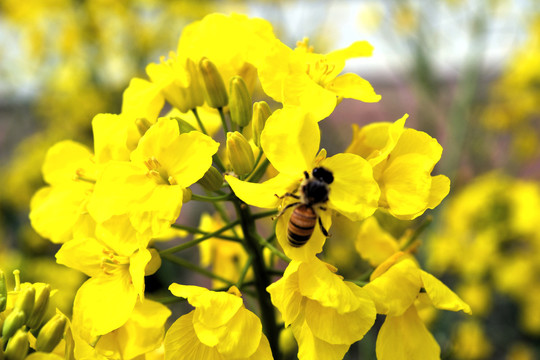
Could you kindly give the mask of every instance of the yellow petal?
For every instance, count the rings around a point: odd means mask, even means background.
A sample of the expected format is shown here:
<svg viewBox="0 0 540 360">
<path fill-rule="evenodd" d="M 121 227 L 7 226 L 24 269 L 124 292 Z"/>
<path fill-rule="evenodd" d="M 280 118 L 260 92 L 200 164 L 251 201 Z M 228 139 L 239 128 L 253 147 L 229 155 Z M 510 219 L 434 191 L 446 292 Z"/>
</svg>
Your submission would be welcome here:
<svg viewBox="0 0 540 360">
<path fill-rule="evenodd" d="M 448 194 L 450 190 L 450 182 L 449 178 L 443 175 L 439 175 L 432 177 L 432 179 L 427 208 L 433 209 L 440 204 L 440 203 Z"/>
<path fill-rule="evenodd" d="M 165 331 L 165 323 L 172 312 L 165 306 L 157 302 L 149 300 L 145 301 L 136 305 L 131 316 L 124 326 L 117 330 L 116 335 L 116 342 L 120 345 L 122 350 L 122 357 L 125 359 L 132 359 L 140 355 L 145 354 L 159 347 L 162 343 Z"/>
<path fill-rule="evenodd" d="M 58 263 L 80 271 L 91 277 L 99 276 L 103 271 L 101 267 L 103 252 L 106 248 L 104 245 L 95 239 L 91 238 L 78 238 L 67 242 L 59 249 L 55 256 Z"/>
<path fill-rule="evenodd" d="M 312 79 L 305 73 L 301 72 L 293 75 L 289 75 L 283 82 L 284 94 L 283 102 L 285 106 L 291 106 L 301 108 L 304 112 L 309 114 L 317 121 L 323 120 L 333 112 L 337 104 L 337 94 L 330 90 L 320 85 Z"/>
<path fill-rule="evenodd" d="M 113 114 L 98 114 L 93 118 L 92 123 L 94 142 L 94 149 L 96 162 L 103 163 L 114 160 L 123 161 L 129 161 L 130 152 L 134 149 L 140 136 L 135 124 L 135 119 L 129 118 L 125 116 Z"/>
<path fill-rule="evenodd" d="M 387 317 L 379 332 L 376 345 L 377 360 L 410 360 L 415 359 L 436 360 L 440 360 L 440 347 L 419 317 L 415 307 L 411 306 L 402 316 L 387 316 Z"/>
<path fill-rule="evenodd" d="M 403 314 L 413 303 L 419 293 L 422 286 L 418 267 L 409 259 L 404 259 L 393 266 L 383 274 L 372 281 L 363 287 L 375 303 L 377 309 L 377 313 L 392 316 L 398 316 Z"/>
<path fill-rule="evenodd" d="M 369 217 L 363 221 L 359 232 L 355 241 L 355 247 L 359 254 L 365 259 L 369 261 L 371 265 L 376 267 L 388 258 L 399 251 L 399 246 L 395 238 L 390 234 L 384 231 L 379 225 L 375 217 Z"/>
<path fill-rule="evenodd" d="M 148 249 L 144 248 L 136 252 L 130 257 L 130 261 L 129 270 L 134 287 L 138 294 L 141 301 L 144 299 L 144 295 L 145 283 L 144 284 L 145 269 L 151 258 L 152 257 Z"/>
<path fill-rule="evenodd" d="M 472 314 L 470 306 L 460 299 L 458 295 L 451 290 L 439 280 L 432 275 L 420 269 L 420 274 L 422 279 L 423 285 L 434 306 L 440 309 L 454 311 L 459 311 L 461 310 L 468 314 Z"/>
<path fill-rule="evenodd" d="M 267 291 L 271 294 L 271 300 L 275 307 L 279 309 L 286 327 L 296 320 L 301 310 L 302 300 L 302 296 L 299 291 L 298 279 L 298 275 L 297 273 L 298 267 L 301 263 L 297 261 L 292 261 L 287 267 L 282 278 L 267 287 Z"/>
<path fill-rule="evenodd" d="M 305 317 L 303 316 L 293 323 L 291 328 L 299 346 L 298 355 L 298 360 L 342 360 L 351 345 L 348 344 L 331 344 L 316 337 L 313 333 L 305 320 Z"/>
<path fill-rule="evenodd" d="M 91 160 L 92 154 L 87 147 L 79 143 L 72 141 L 66 140 L 57 143 L 48 150 L 43 165 L 42 170 L 44 179 L 47 183 L 52 185 L 72 182 L 79 169 L 85 170 L 87 176 L 91 178 L 96 175 L 90 170 L 94 169 L 94 165 Z"/>
<path fill-rule="evenodd" d="M 240 180 L 230 175 L 225 175 L 225 179 L 231 187 L 235 195 L 248 204 L 263 208 L 277 208 L 281 200 L 277 197 L 285 194 L 285 193 L 294 191 L 299 185 L 301 181 L 299 177 L 292 177 L 288 175 L 280 173 L 274 177 L 262 183 L 252 183 Z"/>
<path fill-rule="evenodd" d="M 348 217 L 354 221 L 361 220 L 373 214 L 377 207 L 380 195 L 379 187 L 373 177 L 372 169 L 368 162 L 359 156 L 352 154 L 338 154 L 322 161 L 320 165 L 331 171 L 334 177 L 334 181 L 330 185 L 329 202 L 329 206 Z"/>
<path fill-rule="evenodd" d="M 168 330 L 165 336 L 164 342 L 165 354 L 165 360 L 189 360 L 198 359 L 219 360 L 223 360 L 223 358 L 216 349 L 202 344 L 195 334 L 193 327 L 193 316 L 194 310 L 186 315 L 182 316 L 175 321 Z"/>
<path fill-rule="evenodd" d="M 164 98 L 159 87 L 152 83 L 146 80 L 138 78 L 132 78 L 128 87 L 123 94 L 122 109 L 121 113 L 129 118 L 145 118 L 152 122 L 157 118 L 164 104 Z"/>
<path fill-rule="evenodd" d="M 346 98 L 350 98 L 365 102 L 376 102 L 380 101 L 381 97 L 380 95 L 376 94 L 370 83 L 356 74 L 348 73 L 337 77 L 325 86 L 326 89 L 334 93 L 338 96 Z"/>
<path fill-rule="evenodd" d="M 220 340 L 217 346 L 218 351 L 226 357 L 235 358 L 240 358 L 252 356 L 259 346 L 262 334 L 262 327 L 260 319 L 253 313 L 245 308 L 241 308 L 227 325 L 225 335 Z"/>
<path fill-rule="evenodd" d="M 414 219 L 423 213 L 427 208 L 431 186 L 431 172 L 434 165 L 427 156 L 419 154 L 408 154 L 399 157 L 392 162 L 389 167 L 385 170 L 381 179 L 383 189 L 390 213 L 400 219 Z"/>
<path fill-rule="evenodd" d="M 335 50 L 326 55 L 329 61 L 336 62 L 343 61 L 351 58 L 362 57 L 368 57 L 372 55 L 373 50 L 373 46 L 367 41 L 355 41 L 354 43 L 343 49 Z"/>
<path fill-rule="evenodd" d="M 90 338 L 108 333 L 124 325 L 131 315 L 137 299 L 137 293 L 131 282 L 131 277 L 128 271 L 121 271 L 110 275 L 102 276 L 90 279 L 83 284 L 78 291 L 74 301 L 74 328 L 76 323 Z"/>
<path fill-rule="evenodd" d="M 361 288 L 349 282 L 349 288 L 356 287 L 355 293 L 359 296 L 360 306 L 356 310 L 349 312 L 341 313 L 337 310 L 324 307 L 321 303 L 311 300 L 306 301 L 305 310 L 306 321 L 313 334 L 318 338 L 332 344 L 351 344 L 362 339 L 365 334 L 373 325 L 375 321 L 376 313 L 375 306 L 373 302 Z"/>
<path fill-rule="evenodd" d="M 280 173 L 284 173 L 295 177 L 302 176 L 303 171 L 311 169 L 313 161 L 319 149 L 320 133 L 317 122 L 306 114 L 302 109 L 293 107 L 288 107 L 276 111 L 268 118 L 261 136 L 261 144 L 265 154 L 270 162 Z"/>
<path fill-rule="evenodd" d="M 392 152 L 392 156 L 388 163 L 392 163 L 392 159 L 396 159 L 404 155 L 414 153 L 424 155 L 431 160 L 432 167 L 440 160 L 443 149 L 437 141 L 426 133 L 408 128 L 410 129 L 405 129 L 401 135 L 395 147 Z"/>
</svg>

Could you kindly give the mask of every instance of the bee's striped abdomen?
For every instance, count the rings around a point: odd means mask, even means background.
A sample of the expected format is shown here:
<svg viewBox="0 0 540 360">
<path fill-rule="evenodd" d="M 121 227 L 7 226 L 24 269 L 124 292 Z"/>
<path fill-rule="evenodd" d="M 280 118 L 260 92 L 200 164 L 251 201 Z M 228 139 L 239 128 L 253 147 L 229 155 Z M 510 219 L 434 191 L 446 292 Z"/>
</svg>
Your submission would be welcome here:
<svg viewBox="0 0 540 360">
<path fill-rule="evenodd" d="M 288 240 L 290 245 L 294 247 L 299 247 L 304 245 L 310 238 L 313 233 L 317 220 L 317 215 L 311 206 L 302 204 L 295 208 L 290 218 L 288 225 Z"/>
</svg>

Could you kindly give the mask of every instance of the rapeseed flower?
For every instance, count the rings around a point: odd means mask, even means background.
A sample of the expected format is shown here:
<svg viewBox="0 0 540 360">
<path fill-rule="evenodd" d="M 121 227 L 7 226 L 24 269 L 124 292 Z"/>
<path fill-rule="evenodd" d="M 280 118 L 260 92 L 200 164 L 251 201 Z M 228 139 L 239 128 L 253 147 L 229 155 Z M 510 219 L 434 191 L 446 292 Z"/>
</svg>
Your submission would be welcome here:
<svg viewBox="0 0 540 360">
<path fill-rule="evenodd" d="M 190 304 L 195 307 L 193 311 L 177 319 L 169 329 L 165 337 L 165 360 L 178 359 L 184 360 L 199 359 L 217 360 L 222 359 L 236 359 L 257 360 L 272 359 L 272 355 L 267 338 L 262 332 L 262 326 L 258 317 L 244 307 L 240 292 L 236 287 L 232 287 L 228 292 L 214 292 L 198 286 L 190 286 L 173 283 L 169 288 L 173 295 L 187 299 Z"/>
<path fill-rule="evenodd" d="M 280 198 L 286 194 L 296 192 L 305 178 L 304 172 L 311 173 L 314 168 L 321 167 L 331 172 L 334 180 L 329 186 L 328 203 L 323 205 L 342 214 L 355 221 L 361 220 L 371 215 L 376 209 L 380 194 L 378 186 L 373 177 L 372 169 L 368 162 L 361 157 L 353 154 L 340 154 L 327 158 L 325 149 L 319 151 L 320 131 L 316 120 L 300 108 L 287 107 L 281 110 L 276 110 L 268 119 L 261 135 L 261 146 L 270 163 L 279 171 L 278 175 L 260 184 L 241 181 L 231 176 L 225 177 L 235 194 L 242 200 L 248 204 L 264 208 L 277 208 L 291 203 L 290 197 Z M 318 227 L 306 245 L 301 247 L 293 247 L 288 244 L 286 229 L 292 209 L 279 217 L 276 230 L 277 239 L 287 255 L 293 259 L 306 261 L 311 259 L 321 251 L 326 238 Z M 317 211 L 323 224 L 327 230 L 331 222 L 331 212 Z"/>
<path fill-rule="evenodd" d="M 196 131 L 180 134 L 177 120 L 164 118 L 150 128 L 140 140 L 137 147 L 130 155 L 131 162 L 110 162 L 105 167 L 95 186 L 93 196 L 88 206 L 89 212 L 96 221 L 103 225 L 115 216 L 127 216 L 134 229 L 141 235 L 151 237 L 163 234 L 178 217 L 183 202 L 184 190 L 202 177 L 211 165 L 213 155 L 217 150 L 219 144 L 206 135 Z"/>
<path fill-rule="evenodd" d="M 360 128 L 353 124 L 353 139 L 346 152 L 359 155 L 367 159 L 373 168 L 374 176 L 381 189 L 381 196 L 379 200 L 379 207 L 387 211 L 399 219 L 410 220 L 419 216 L 429 209 L 436 207 L 448 193 L 450 188 L 450 180 L 444 175 L 431 176 L 432 170 L 441 157 L 443 149 L 436 140 L 425 133 L 412 129 L 404 129 L 404 123 L 408 116 L 406 115 L 394 123 L 374 123 Z"/>
<path fill-rule="evenodd" d="M 291 327 L 299 346 L 298 359 L 323 360 L 342 359 L 352 343 L 362 339 L 364 335 L 374 324 L 376 313 L 374 303 L 363 289 L 351 282 L 345 281 L 335 273 L 337 269 L 315 258 L 309 262 L 292 261 L 288 266 L 282 278 L 268 287 L 267 290 L 271 295 L 272 302 L 280 311 L 286 327 Z"/>
<path fill-rule="evenodd" d="M 351 58 L 371 56 L 373 48 L 367 41 L 358 41 L 344 49 L 337 50 L 325 55 L 313 53 L 313 47 L 308 45 L 308 39 L 298 43 L 297 48 L 293 50 L 276 39 L 268 54 L 259 66 L 259 75 L 264 91 L 275 100 L 281 102 L 286 106 L 298 106 L 318 120 L 322 120 L 331 114 L 338 103 L 338 99 L 351 98 L 366 102 L 378 102 L 381 97 L 377 95 L 368 81 L 353 73 L 340 74 L 345 66 L 345 61 Z"/>
</svg>

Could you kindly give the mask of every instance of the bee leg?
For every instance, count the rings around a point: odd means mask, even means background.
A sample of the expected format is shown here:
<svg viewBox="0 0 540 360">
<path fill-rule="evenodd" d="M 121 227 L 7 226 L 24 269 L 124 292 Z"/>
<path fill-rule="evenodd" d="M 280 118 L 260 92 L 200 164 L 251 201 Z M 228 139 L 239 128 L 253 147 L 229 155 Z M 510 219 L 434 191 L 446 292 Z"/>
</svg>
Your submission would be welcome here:
<svg viewBox="0 0 540 360">
<path fill-rule="evenodd" d="M 326 207 L 320 206 L 319 209 L 323 211 L 326 211 L 328 209 Z"/>
<path fill-rule="evenodd" d="M 325 237 L 329 237 L 331 236 L 325 228 L 322 223 L 322 221 L 320 217 L 319 216 L 318 221 L 319 225 L 322 232 Z"/>
<path fill-rule="evenodd" d="M 296 195 L 292 193 L 287 192 L 287 193 L 283 194 L 285 195 L 280 196 L 276 194 L 274 194 L 274 195 L 279 198 L 277 199 L 282 199 L 286 197 L 293 197 L 295 199 L 300 199 L 300 196 Z"/>
<path fill-rule="evenodd" d="M 306 171 L 304 171 L 304 175 L 306 180 L 309 180 L 309 176 L 310 177 L 308 172 Z"/>
<path fill-rule="evenodd" d="M 297 202 L 289 204 L 279 212 L 276 216 L 272 217 L 272 220 L 274 220 L 278 218 L 288 209 L 293 206 L 300 204 L 300 202 Z"/>
</svg>

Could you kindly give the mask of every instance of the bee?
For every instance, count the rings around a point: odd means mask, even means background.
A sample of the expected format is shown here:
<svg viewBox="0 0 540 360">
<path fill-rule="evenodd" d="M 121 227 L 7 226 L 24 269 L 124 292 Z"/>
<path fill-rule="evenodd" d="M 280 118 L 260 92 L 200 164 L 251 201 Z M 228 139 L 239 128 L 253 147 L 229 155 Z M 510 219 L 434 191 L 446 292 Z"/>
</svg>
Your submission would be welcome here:
<svg viewBox="0 0 540 360">
<path fill-rule="evenodd" d="M 311 175 L 306 171 L 304 171 L 304 179 L 299 188 L 299 195 L 292 193 L 287 193 L 282 196 L 275 195 L 281 199 L 289 197 L 299 200 L 286 206 L 276 217 L 281 216 L 288 208 L 295 207 L 289 220 L 287 230 L 287 238 L 290 245 L 294 247 L 300 247 L 307 243 L 313 234 L 317 221 L 324 236 L 328 237 L 329 235 L 315 209 L 316 206 L 323 211 L 327 209 L 323 206 L 328 200 L 329 190 L 329 186 L 334 180 L 333 174 L 328 170 L 322 167 L 317 167 L 312 170 Z"/>
</svg>

